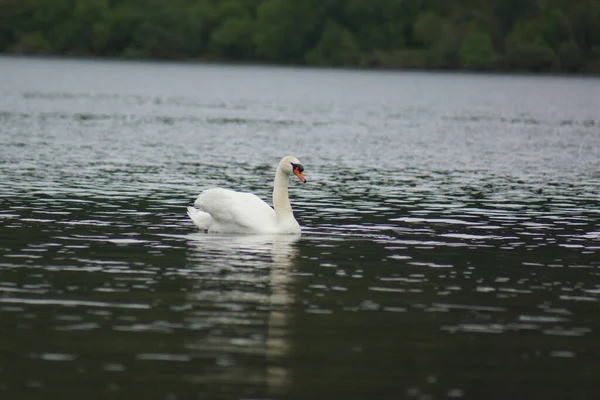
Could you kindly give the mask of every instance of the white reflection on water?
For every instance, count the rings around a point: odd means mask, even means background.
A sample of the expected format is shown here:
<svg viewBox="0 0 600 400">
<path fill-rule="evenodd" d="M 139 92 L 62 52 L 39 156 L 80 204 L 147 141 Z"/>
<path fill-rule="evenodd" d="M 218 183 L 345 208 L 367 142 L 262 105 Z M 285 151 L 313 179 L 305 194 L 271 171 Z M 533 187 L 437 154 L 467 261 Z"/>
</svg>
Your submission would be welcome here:
<svg viewBox="0 0 600 400">
<path fill-rule="evenodd" d="M 220 318 L 219 331 L 235 330 L 238 325 L 251 324 L 258 307 L 266 311 L 266 333 L 263 328 L 264 341 L 250 340 L 242 340 L 225 336 L 209 338 L 208 342 L 190 344 L 191 349 L 206 349 L 208 343 L 211 349 L 224 353 L 217 356 L 217 363 L 224 367 L 216 379 L 221 382 L 238 382 L 243 374 L 243 365 L 236 364 L 231 355 L 232 353 L 251 354 L 262 354 L 266 360 L 265 378 L 270 395 L 282 394 L 290 384 L 290 372 L 282 363 L 283 358 L 289 353 L 290 347 L 288 330 L 289 320 L 289 309 L 294 300 L 291 288 L 293 281 L 291 270 L 298 255 L 297 242 L 301 236 L 289 235 L 246 235 L 242 236 L 212 235 L 198 233 L 189 235 L 190 254 L 188 258 L 212 279 L 221 279 L 220 290 L 208 296 L 202 290 L 193 292 L 191 296 L 193 301 L 208 300 L 217 304 L 229 304 L 237 312 L 228 319 L 227 315 L 213 316 Z M 251 284 L 246 291 L 240 289 L 240 285 Z M 257 290 L 263 296 L 257 296 L 256 287 L 260 288 L 264 283 L 264 290 Z M 254 307 L 246 307 L 248 302 L 255 303 Z M 204 317 L 200 323 L 207 323 Z M 257 337 L 256 331 L 252 336 Z"/>
</svg>

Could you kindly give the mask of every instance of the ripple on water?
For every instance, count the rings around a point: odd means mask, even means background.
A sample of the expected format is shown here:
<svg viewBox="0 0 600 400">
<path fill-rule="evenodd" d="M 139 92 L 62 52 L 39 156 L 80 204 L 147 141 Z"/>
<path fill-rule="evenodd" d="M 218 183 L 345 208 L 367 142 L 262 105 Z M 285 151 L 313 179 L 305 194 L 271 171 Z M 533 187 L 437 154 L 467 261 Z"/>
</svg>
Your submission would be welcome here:
<svg viewBox="0 0 600 400">
<path fill-rule="evenodd" d="M 237 78 L 231 91 L 196 90 L 192 85 L 161 85 L 147 91 L 129 86 L 55 90 L 51 81 L 11 92 L 0 105 L 3 139 L 0 144 L 1 253 L 0 312 L 11 346 L 8 362 L 24 373 L 20 387 L 40 388 L 74 375 L 90 384 L 85 390 L 107 390 L 103 385 L 115 382 L 155 381 L 157 390 L 171 385 L 166 376 L 184 376 L 176 385 L 189 393 L 218 382 L 257 388 L 286 380 L 285 354 L 298 358 L 290 381 L 311 389 L 319 377 L 336 370 L 343 382 L 374 382 L 383 387 L 409 383 L 406 396 L 457 397 L 470 395 L 466 375 L 493 388 L 493 379 L 514 383 L 557 362 L 595 360 L 599 352 L 592 339 L 599 328 L 597 309 L 600 300 L 598 206 L 600 187 L 597 122 L 582 107 L 568 108 L 574 92 L 553 98 L 565 106 L 556 116 L 547 111 L 546 103 L 521 97 L 519 107 L 494 99 L 474 105 L 458 95 L 453 103 L 428 99 L 425 87 L 438 94 L 439 75 L 411 76 L 421 82 L 415 93 L 401 75 L 368 75 L 371 82 L 356 91 L 355 76 L 346 76 L 338 89 L 323 91 L 324 81 L 293 92 L 300 97 L 286 100 L 266 87 L 247 91 Z M 304 232 L 300 240 L 198 234 L 183 213 L 200 191 L 210 186 L 226 186 L 254 192 L 269 200 L 274 162 L 291 148 L 304 161 L 308 184 L 291 183 L 291 200 Z M 393 87 L 399 78 L 412 96 L 383 89 Z M 475 98 L 508 90 L 503 84 L 496 90 L 478 90 Z M 249 389 L 239 397 L 269 397 Z M 381 88 L 375 96 L 364 88 Z M 0 379 L 0 392 L 10 382 Z M 167 367 L 173 374 L 155 374 Z M 518 371 L 519 380 L 506 371 Z"/>
</svg>

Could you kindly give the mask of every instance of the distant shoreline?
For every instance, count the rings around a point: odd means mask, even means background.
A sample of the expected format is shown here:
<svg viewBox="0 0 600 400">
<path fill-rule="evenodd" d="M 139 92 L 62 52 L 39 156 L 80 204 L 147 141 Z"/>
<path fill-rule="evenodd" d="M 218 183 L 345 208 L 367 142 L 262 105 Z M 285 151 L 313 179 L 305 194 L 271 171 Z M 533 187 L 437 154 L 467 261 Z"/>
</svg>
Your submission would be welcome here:
<svg viewBox="0 0 600 400">
<path fill-rule="evenodd" d="M 245 67 L 261 67 L 307 69 L 332 70 L 364 72 L 405 72 L 428 73 L 471 74 L 517 76 L 542 76 L 600 78 L 600 72 L 573 72 L 533 71 L 501 68 L 493 69 L 441 68 L 421 68 L 374 66 L 347 66 L 325 65 L 315 65 L 304 63 L 276 63 L 272 62 L 230 59 L 220 59 L 212 57 L 200 58 L 186 57 L 174 58 L 113 56 L 81 55 L 50 53 L 45 54 L 35 53 L 0 52 L 0 58 L 46 59 L 65 60 L 98 61 L 144 63 L 162 63 L 234 66 Z"/>
</svg>

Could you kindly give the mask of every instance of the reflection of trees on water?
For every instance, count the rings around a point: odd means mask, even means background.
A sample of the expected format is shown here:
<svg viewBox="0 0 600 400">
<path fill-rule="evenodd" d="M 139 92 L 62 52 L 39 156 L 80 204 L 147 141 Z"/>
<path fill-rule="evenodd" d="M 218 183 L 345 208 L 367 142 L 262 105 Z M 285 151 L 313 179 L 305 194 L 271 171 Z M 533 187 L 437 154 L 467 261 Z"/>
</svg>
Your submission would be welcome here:
<svg viewBox="0 0 600 400">
<path fill-rule="evenodd" d="M 290 287 L 292 279 L 290 271 L 298 254 L 296 243 L 300 237 L 292 236 L 216 236 L 201 234 L 190 235 L 187 271 L 198 281 L 189 297 L 191 308 L 188 319 L 190 328 L 198 331 L 197 339 L 187 345 L 194 357 L 208 360 L 203 372 L 192 379 L 210 387 L 214 385 L 249 386 L 255 390 L 265 386 L 271 396 L 283 393 L 289 384 L 289 372 L 282 362 L 289 350 L 288 334 L 289 308 L 293 301 Z"/>
</svg>

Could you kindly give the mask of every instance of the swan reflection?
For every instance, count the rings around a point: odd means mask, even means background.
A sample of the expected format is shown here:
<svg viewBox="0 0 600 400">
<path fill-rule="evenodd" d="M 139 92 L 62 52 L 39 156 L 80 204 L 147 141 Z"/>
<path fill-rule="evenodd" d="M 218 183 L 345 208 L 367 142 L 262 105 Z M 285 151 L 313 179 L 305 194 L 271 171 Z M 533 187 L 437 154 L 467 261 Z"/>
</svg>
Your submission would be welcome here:
<svg viewBox="0 0 600 400">
<path fill-rule="evenodd" d="M 210 356 L 216 358 L 216 367 L 211 369 L 210 377 L 196 377 L 203 382 L 260 385 L 265 382 L 271 395 L 281 394 L 289 384 L 289 373 L 282 362 L 289 350 L 288 326 L 289 322 L 289 309 L 293 301 L 291 270 L 298 255 L 297 243 L 300 236 L 285 235 L 219 236 L 196 233 L 189 236 L 188 270 L 193 270 L 198 282 L 189 298 L 194 310 L 190 314 L 190 325 L 205 333 L 187 347 L 202 357 Z"/>
</svg>

